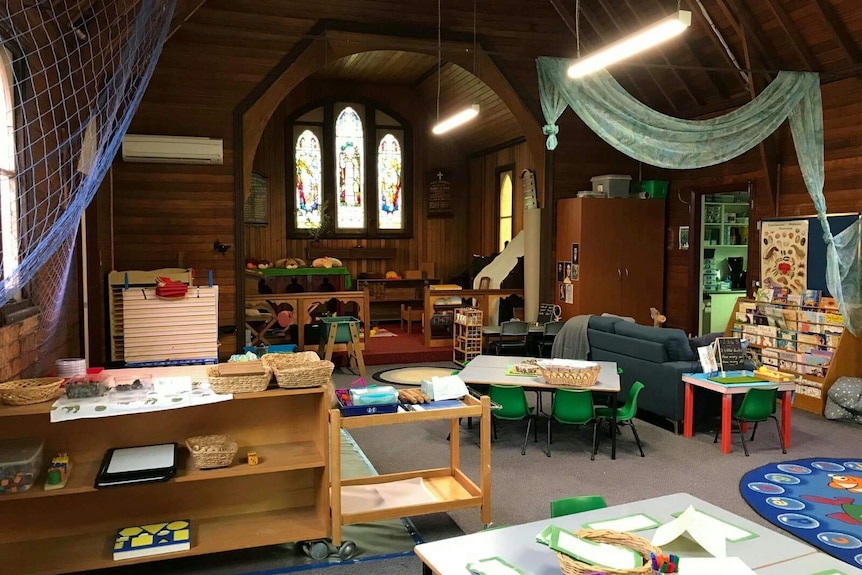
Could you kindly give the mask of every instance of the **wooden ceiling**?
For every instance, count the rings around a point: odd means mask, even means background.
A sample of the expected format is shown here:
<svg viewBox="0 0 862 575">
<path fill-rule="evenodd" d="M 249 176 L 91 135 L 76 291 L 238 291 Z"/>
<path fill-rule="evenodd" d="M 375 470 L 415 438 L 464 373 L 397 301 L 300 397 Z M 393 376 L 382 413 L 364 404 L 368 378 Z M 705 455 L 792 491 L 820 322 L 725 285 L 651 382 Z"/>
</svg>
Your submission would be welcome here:
<svg viewBox="0 0 862 575">
<path fill-rule="evenodd" d="M 682 8 L 692 10 L 692 26 L 682 36 L 612 69 L 614 76 L 639 99 L 662 112 L 681 117 L 700 117 L 739 106 L 750 99 L 780 70 L 819 71 L 824 82 L 862 75 L 862 2 L 858 0 L 682 0 Z M 322 41 L 313 30 L 323 29 L 328 44 L 338 43 L 338 32 L 360 32 L 403 38 L 405 50 L 374 50 L 334 60 L 315 73 L 317 78 L 409 86 L 416 91 L 432 119 L 436 115 L 438 86 L 437 31 L 437 3 L 426 0 L 324 0 L 284 2 L 280 0 L 178 0 L 165 54 L 176 54 L 170 44 L 179 43 L 183 53 L 221 67 L 224 81 L 231 81 L 237 104 L 298 45 Z M 474 39 L 509 81 L 541 125 L 541 117 L 534 58 L 545 55 L 570 58 L 576 56 L 575 0 L 476 0 L 475 4 L 461 0 L 441 0 L 442 65 L 439 70 L 441 115 L 466 104 L 479 103 L 483 109 L 478 120 L 452 134 L 469 154 L 518 138 L 523 133 L 514 116 L 493 91 L 474 75 L 475 59 L 453 51 L 469 49 Z M 674 11 L 678 4 L 672 0 L 580 0 L 580 43 L 584 55 Z M 415 50 L 416 38 L 426 41 L 423 50 Z"/>
</svg>

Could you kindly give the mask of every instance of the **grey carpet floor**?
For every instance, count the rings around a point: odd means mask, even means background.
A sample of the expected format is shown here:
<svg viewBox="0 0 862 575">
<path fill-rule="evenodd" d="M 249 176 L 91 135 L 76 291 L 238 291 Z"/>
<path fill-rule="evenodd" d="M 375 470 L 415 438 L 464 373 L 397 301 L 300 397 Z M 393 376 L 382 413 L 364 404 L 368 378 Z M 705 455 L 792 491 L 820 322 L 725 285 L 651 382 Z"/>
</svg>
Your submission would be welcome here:
<svg viewBox="0 0 862 575">
<path fill-rule="evenodd" d="M 647 457 L 641 458 L 628 428 L 618 437 L 617 460 L 610 460 L 610 438 L 604 437 L 596 461 L 590 461 L 591 429 L 555 426 L 551 458 L 545 455 L 546 427 L 540 419 L 539 444 L 529 440 L 525 456 L 520 454 L 525 428 L 522 422 L 499 422 L 497 439 L 492 444 L 492 522 L 500 526 L 539 520 L 548 516 L 551 499 L 582 494 L 602 494 L 610 505 L 684 491 L 773 529 L 744 502 L 737 489 L 740 477 L 751 469 L 771 462 L 810 457 L 858 456 L 862 425 L 835 422 L 798 410 L 793 410 L 793 441 L 786 456 L 781 453 L 774 425 L 761 425 L 755 442 L 750 444 L 751 457 L 744 457 L 738 435 L 733 437 L 733 453 L 724 455 L 713 441 L 709 421 L 689 440 L 660 425 L 639 419 L 635 421 Z M 358 445 L 379 473 L 448 466 L 449 450 L 447 421 L 358 429 L 351 432 Z M 412 518 L 419 534 L 428 542 L 483 529 L 477 508 Z M 421 563 L 413 555 L 385 559 L 327 566 L 323 573 L 331 575 L 386 575 L 421 574 Z M 463 421 L 461 429 L 461 465 L 465 473 L 478 482 L 478 425 L 469 430 Z M 192 573 L 172 566 L 178 560 L 151 563 L 151 573 Z M 337 387 L 347 387 L 357 376 L 346 370 L 336 370 L 333 376 Z M 241 572 L 242 554 L 222 554 L 222 569 L 229 560 Z M 373 372 L 397 366 L 370 366 L 366 379 L 370 385 Z M 226 572 L 216 567 L 211 570 L 193 572 L 211 575 Z M 455 367 L 452 363 L 442 362 L 428 365 Z M 535 393 L 527 396 L 534 403 Z"/>
</svg>

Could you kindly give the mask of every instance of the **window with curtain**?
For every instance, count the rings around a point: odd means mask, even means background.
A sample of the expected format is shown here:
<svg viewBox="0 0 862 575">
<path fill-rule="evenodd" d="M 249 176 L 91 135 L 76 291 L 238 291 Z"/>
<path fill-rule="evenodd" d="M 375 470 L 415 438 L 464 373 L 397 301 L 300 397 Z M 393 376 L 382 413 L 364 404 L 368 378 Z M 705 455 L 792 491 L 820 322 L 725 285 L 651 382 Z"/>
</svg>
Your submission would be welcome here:
<svg viewBox="0 0 862 575">
<path fill-rule="evenodd" d="M 513 169 L 506 168 L 498 171 L 499 204 L 498 205 L 499 217 L 498 240 L 498 246 L 499 252 L 503 250 L 508 242 L 512 240 L 514 223 L 513 216 Z"/>
<path fill-rule="evenodd" d="M 290 138 L 288 163 L 294 176 L 294 193 L 288 194 L 289 232 L 314 237 L 409 237 L 410 186 L 407 176 L 410 170 L 409 127 L 392 113 L 373 102 L 345 102 L 325 101 L 305 109 L 287 120 Z"/>
<path fill-rule="evenodd" d="M 2 248 L 2 269 L 0 269 L 0 278 L 6 278 L 19 266 L 18 218 L 19 214 L 16 183 L 14 116 L 13 83 L 14 79 L 11 54 L 4 48 L 0 46 L 0 248 Z"/>
</svg>

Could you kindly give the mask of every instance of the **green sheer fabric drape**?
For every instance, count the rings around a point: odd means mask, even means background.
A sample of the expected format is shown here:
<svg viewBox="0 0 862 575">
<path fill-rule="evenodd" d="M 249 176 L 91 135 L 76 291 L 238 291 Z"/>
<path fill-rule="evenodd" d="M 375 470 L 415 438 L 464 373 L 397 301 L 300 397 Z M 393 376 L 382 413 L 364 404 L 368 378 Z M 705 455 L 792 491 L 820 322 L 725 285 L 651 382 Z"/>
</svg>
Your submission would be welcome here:
<svg viewBox="0 0 862 575">
<path fill-rule="evenodd" d="M 826 206 L 823 193 L 824 169 L 822 105 L 818 74 L 803 72 L 781 72 L 756 99 L 725 115 L 705 120 L 689 120 L 671 117 L 651 109 L 626 92 L 607 71 L 601 71 L 579 79 L 571 79 L 566 75 L 570 60 L 545 57 L 536 59 L 542 108 L 545 119 L 546 148 L 556 149 L 558 129 L 556 122 L 567 107 L 571 107 L 587 125 L 611 146 L 633 158 L 651 165 L 672 169 L 695 169 L 726 162 L 753 148 L 775 131 L 785 120 L 789 119 L 802 175 L 817 212 L 827 247 L 827 286 L 838 302 L 849 330 L 858 335 L 862 326 L 862 309 L 860 305 L 859 222 L 833 238 L 826 217 Z"/>
</svg>

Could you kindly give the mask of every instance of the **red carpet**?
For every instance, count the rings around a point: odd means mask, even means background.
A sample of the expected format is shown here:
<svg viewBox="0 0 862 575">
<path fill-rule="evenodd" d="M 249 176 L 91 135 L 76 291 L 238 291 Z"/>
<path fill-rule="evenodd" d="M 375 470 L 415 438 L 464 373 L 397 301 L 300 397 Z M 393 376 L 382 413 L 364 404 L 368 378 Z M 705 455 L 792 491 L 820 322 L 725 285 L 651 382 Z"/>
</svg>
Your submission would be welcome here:
<svg viewBox="0 0 862 575">
<path fill-rule="evenodd" d="M 380 326 L 397 335 L 394 337 L 373 337 L 368 339 L 368 344 L 362 354 L 366 365 L 381 365 L 407 363 L 425 363 L 452 360 L 452 347 L 426 348 L 423 343 L 423 335 L 415 322 L 411 334 L 401 330 L 398 323 L 385 323 Z M 346 353 L 334 353 L 333 360 L 337 366 L 345 365 Z"/>
</svg>

